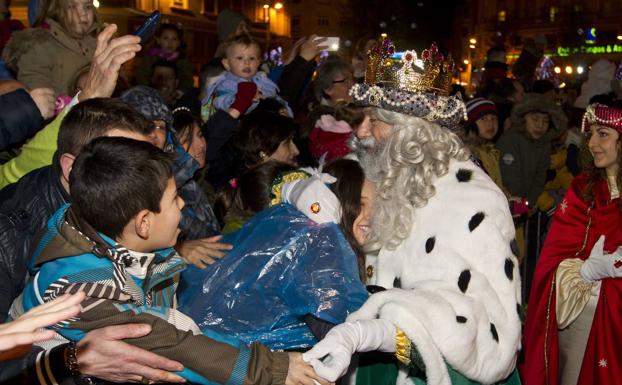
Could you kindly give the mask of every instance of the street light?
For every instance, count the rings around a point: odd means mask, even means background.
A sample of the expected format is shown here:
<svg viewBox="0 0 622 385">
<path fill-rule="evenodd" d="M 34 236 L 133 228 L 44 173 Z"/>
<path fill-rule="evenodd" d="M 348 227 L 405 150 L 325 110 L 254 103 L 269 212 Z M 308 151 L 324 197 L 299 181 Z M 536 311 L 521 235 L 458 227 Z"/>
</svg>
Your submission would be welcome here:
<svg viewBox="0 0 622 385">
<path fill-rule="evenodd" d="M 582 66 L 578 66 L 576 70 L 578 74 L 582 74 L 584 72 L 584 68 Z"/>
<path fill-rule="evenodd" d="M 561 68 L 557 66 L 555 68 L 554 66 L 554 71 L 556 74 L 560 74 L 561 72 Z"/>
<path fill-rule="evenodd" d="M 470 38 L 469 43 L 473 45 L 475 45 L 477 42 L 478 41 L 474 38 Z"/>
<path fill-rule="evenodd" d="M 277 11 L 281 11 L 284 7 L 283 3 L 277 0 L 272 7 L 268 1 L 268 3 L 264 3 L 263 7 L 265 16 L 266 28 L 266 51 L 269 51 L 270 45 L 270 41 L 271 35 L 270 37 L 271 19 L 270 14 L 271 8 Z"/>
<path fill-rule="evenodd" d="M 573 72 L 573 68 L 570 66 L 566 66 L 565 68 L 565 72 L 568 74 L 572 74 Z"/>
<path fill-rule="evenodd" d="M 473 44 L 471 44 L 470 43 L 469 48 L 474 49 L 477 47 Z"/>
<path fill-rule="evenodd" d="M 464 59 L 463 62 L 466 66 L 467 65 L 471 62 L 467 59 Z"/>
</svg>

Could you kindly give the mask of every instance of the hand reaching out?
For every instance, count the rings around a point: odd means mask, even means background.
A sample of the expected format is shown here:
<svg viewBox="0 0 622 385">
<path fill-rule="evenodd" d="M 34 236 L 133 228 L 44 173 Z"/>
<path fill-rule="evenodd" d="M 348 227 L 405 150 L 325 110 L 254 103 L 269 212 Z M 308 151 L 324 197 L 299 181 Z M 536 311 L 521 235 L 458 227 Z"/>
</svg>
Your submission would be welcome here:
<svg viewBox="0 0 622 385">
<path fill-rule="evenodd" d="M 202 269 L 214 263 L 216 259 L 222 258 L 226 252 L 232 249 L 232 245 L 218 242 L 222 239 L 222 235 L 218 235 L 210 238 L 186 241 L 179 244 L 176 248 L 179 253 L 186 262 Z"/>
<path fill-rule="evenodd" d="M 36 88 L 29 92 L 30 96 L 35 103 L 40 112 L 42 117 L 45 119 L 52 117 L 54 115 L 55 103 L 55 97 L 54 90 L 50 88 Z"/>
<path fill-rule="evenodd" d="M 144 379 L 156 382 L 168 382 L 181 383 L 186 382 L 183 378 L 171 372 L 177 372 L 183 370 L 183 364 L 129 344 L 122 340 L 142 337 L 151 333 L 151 326 L 143 324 L 126 324 L 109 326 L 90 331 L 77 345 L 78 354 L 77 358 L 81 374 L 88 377 L 95 377 L 107 381 L 120 383 L 133 382 L 141 383 Z"/>
<path fill-rule="evenodd" d="M 0 325 L 0 352 L 4 352 L 3 356 L 0 360 L 9 356 L 16 358 L 11 353 L 12 350 L 21 346 L 43 341 L 53 338 L 55 333 L 53 330 L 42 330 L 44 327 L 56 324 L 61 321 L 77 315 L 80 311 L 80 303 L 85 297 L 83 291 L 72 295 L 65 294 L 51 301 L 34 308 L 13 321 Z"/>
<path fill-rule="evenodd" d="M 112 24 L 107 26 L 97 37 L 97 45 L 87 77 L 86 83 L 79 97 L 81 102 L 90 98 L 101 97 L 110 97 L 114 91 L 118 78 L 120 69 L 123 64 L 135 57 L 136 53 L 141 49 L 139 37 L 132 35 L 127 35 L 117 38 L 112 39 L 113 34 L 118 30 L 116 25 Z"/>
<path fill-rule="evenodd" d="M 301 353 L 291 352 L 293 353 L 289 353 L 289 363 L 287 376 L 285 381 L 285 385 L 327 385 L 331 383 L 318 376 L 311 365 L 304 361 Z"/>
<path fill-rule="evenodd" d="M 305 42 L 301 45 L 300 50 L 300 56 L 306 60 L 309 61 L 313 60 L 316 56 L 320 54 L 321 51 L 326 49 L 329 47 L 323 44 L 326 40 L 326 38 L 318 38 L 315 34 L 308 37 Z"/>
</svg>

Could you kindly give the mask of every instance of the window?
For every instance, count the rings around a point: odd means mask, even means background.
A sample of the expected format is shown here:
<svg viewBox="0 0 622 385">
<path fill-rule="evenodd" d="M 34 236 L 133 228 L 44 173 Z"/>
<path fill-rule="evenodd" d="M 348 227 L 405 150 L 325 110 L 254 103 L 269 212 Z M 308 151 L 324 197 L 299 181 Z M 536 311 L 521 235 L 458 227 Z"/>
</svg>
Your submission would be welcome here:
<svg viewBox="0 0 622 385">
<path fill-rule="evenodd" d="M 559 10 L 559 8 L 555 6 L 551 6 L 553 7 L 550 7 L 549 17 L 551 22 L 555 22 L 557 14 L 558 14 Z"/>
<path fill-rule="evenodd" d="M 188 0 L 171 0 L 171 7 L 186 9 L 188 8 Z"/>
<path fill-rule="evenodd" d="M 328 26 L 329 24 L 328 18 L 324 16 L 319 16 L 317 20 L 317 25 L 320 26 Z"/>
<path fill-rule="evenodd" d="M 506 11 L 504 10 L 498 12 L 498 21 L 501 22 L 505 22 L 506 20 Z"/>
</svg>

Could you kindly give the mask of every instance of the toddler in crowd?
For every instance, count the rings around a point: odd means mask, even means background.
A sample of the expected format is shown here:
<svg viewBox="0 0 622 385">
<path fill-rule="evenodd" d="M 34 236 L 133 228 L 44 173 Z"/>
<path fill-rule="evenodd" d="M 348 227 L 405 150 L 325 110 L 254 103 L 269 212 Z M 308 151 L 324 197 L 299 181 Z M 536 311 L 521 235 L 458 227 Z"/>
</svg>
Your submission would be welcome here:
<svg viewBox="0 0 622 385">
<path fill-rule="evenodd" d="M 136 73 L 137 79 L 137 83 L 141 85 L 149 85 L 152 76 L 154 64 L 159 61 L 164 60 L 174 63 L 177 68 L 178 89 L 185 93 L 193 88 L 193 69 L 192 64 L 183 56 L 183 33 L 180 27 L 174 24 L 168 23 L 162 23 L 155 35 L 156 45 L 150 48 L 143 59 Z"/>
<path fill-rule="evenodd" d="M 215 110 L 221 109 L 228 112 L 236 117 L 256 108 L 261 98 L 274 98 L 285 106 L 290 116 L 293 115 L 286 102 L 278 94 L 279 90 L 277 85 L 267 77 L 265 73 L 258 71 L 261 63 L 261 49 L 259 43 L 246 34 L 232 36 L 224 42 L 225 56 L 222 61 L 225 70 L 221 75 L 208 85 L 202 103 L 202 117 L 205 122 Z"/>
</svg>

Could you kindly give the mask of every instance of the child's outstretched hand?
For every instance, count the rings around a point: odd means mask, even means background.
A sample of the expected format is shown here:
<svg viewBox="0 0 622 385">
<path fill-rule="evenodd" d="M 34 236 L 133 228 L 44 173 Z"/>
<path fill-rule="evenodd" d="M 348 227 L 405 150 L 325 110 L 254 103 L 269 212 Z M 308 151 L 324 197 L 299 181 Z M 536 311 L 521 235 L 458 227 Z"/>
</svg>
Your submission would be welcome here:
<svg viewBox="0 0 622 385">
<path fill-rule="evenodd" d="M 231 110 L 235 110 L 238 116 L 243 114 L 251 106 L 258 91 L 257 86 L 254 82 L 240 82 L 237 86 L 237 91 L 235 99 L 230 108 L 230 114 Z"/>
<path fill-rule="evenodd" d="M 180 255 L 187 263 L 192 264 L 201 269 L 202 269 L 214 263 L 218 259 L 222 258 L 228 251 L 232 249 L 232 245 L 220 242 L 222 235 L 219 235 L 209 238 L 185 241 L 179 244 L 176 248 Z"/>
</svg>

